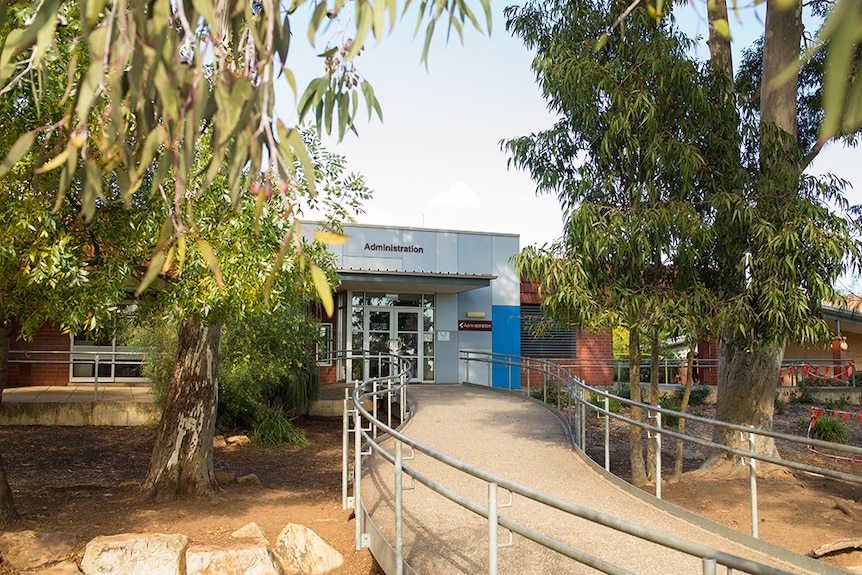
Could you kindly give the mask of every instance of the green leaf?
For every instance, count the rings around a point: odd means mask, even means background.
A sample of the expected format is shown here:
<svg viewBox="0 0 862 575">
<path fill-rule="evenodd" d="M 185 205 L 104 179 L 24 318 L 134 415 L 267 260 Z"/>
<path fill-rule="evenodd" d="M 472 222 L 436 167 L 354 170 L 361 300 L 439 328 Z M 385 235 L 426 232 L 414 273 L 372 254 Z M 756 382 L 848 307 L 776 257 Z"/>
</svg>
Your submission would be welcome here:
<svg viewBox="0 0 862 575">
<path fill-rule="evenodd" d="M 192 3 L 196 11 L 202 16 L 205 21 L 204 26 L 208 26 L 212 27 L 217 25 L 216 15 L 213 9 L 213 3 L 209 0 L 192 0 Z"/>
<path fill-rule="evenodd" d="M 199 237 L 195 237 L 195 240 L 198 246 L 199 251 L 216 278 L 217 283 L 222 292 L 225 289 L 222 274 L 212 246 L 207 242 Z"/>
<path fill-rule="evenodd" d="M 312 280 L 327 316 L 331 316 L 334 312 L 334 304 L 331 290 L 325 273 L 316 264 L 312 263 L 310 269 Z"/>
<path fill-rule="evenodd" d="M 16 165 L 29 150 L 35 138 L 35 132 L 24 132 L 16 141 L 5 157 L 0 165 L 0 178 L 2 178 L 10 169 Z"/>
<path fill-rule="evenodd" d="M 372 7 L 366 2 L 361 4 L 357 14 L 357 32 L 350 49 L 345 57 L 345 61 L 349 61 L 357 55 L 364 45 L 366 38 L 374 23 L 374 15 L 372 11 Z"/>
<path fill-rule="evenodd" d="M 315 188 L 316 182 L 314 166 L 307 152 L 305 145 L 300 136 L 299 132 L 295 130 L 290 130 L 287 135 L 288 141 L 294 151 L 296 157 L 300 160 L 309 190 L 312 196 L 316 195 Z"/>
<path fill-rule="evenodd" d="M 715 31 L 727 40 L 731 40 L 731 35 L 728 21 L 725 19 L 718 19 L 713 22 L 713 27 Z"/>
<path fill-rule="evenodd" d="M 156 252 L 151 259 L 146 272 L 140 283 L 134 293 L 135 297 L 140 296 L 153 282 L 158 276 L 161 271 L 166 260 L 166 254 L 164 250 Z"/>
</svg>

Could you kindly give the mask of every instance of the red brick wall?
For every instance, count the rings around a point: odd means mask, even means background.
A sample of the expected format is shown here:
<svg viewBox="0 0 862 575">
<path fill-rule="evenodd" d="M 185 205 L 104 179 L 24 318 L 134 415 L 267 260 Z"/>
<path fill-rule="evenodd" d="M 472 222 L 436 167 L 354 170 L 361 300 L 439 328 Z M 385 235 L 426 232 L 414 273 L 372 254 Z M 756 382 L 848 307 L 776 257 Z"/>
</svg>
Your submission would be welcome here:
<svg viewBox="0 0 862 575">
<path fill-rule="evenodd" d="M 7 387 L 41 386 L 46 385 L 64 386 L 69 384 L 69 362 L 70 336 L 61 332 L 58 328 L 51 326 L 44 326 L 31 341 L 17 340 L 17 329 L 13 325 L 12 340 L 9 347 L 16 352 L 34 352 L 32 353 L 10 353 L 9 359 Z M 65 352 L 67 353 L 36 353 L 36 352 Z M 17 363 L 21 361 L 26 363 Z"/>
</svg>

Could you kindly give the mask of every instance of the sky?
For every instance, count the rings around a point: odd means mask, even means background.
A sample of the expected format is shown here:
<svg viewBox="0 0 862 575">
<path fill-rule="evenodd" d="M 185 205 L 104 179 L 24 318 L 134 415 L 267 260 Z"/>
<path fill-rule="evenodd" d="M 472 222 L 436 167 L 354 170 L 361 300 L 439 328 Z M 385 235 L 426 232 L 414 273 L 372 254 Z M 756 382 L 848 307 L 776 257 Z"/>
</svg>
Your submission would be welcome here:
<svg viewBox="0 0 862 575">
<path fill-rule="evenodd" d="M 362 113 L 357 122 L 359 137 L 349 133 L 340 144 L 331 137 L 323 140 L 329 150 L 345 156 L 350 170 L 363 174 L 374 195 L 357 222 L 368 224 L 520 234 L 520 246 L 549 243 L 561 236 L 562 212 L 555 197 L 538 196 L 528 174 L 508 167 L 506 154 L 500 149 L 499 141 L 544 130 L 554 124 L 530 69 L 532 54 L 504 29 L 503 7 L 511 2 L 493 2 L 493 22 L 490 37 L 466 28 L 463 46 L 455 34 L 446 42 L 444 26 L 438 27 L 426 67 L 420 61 L 424 29 L 413 39 L 414 19 L 397 22 L 395 30 L 375 46 L 374 40 L 356 60 L 357 69 L 373 86 L 383 110 L 383 123 Z M 856 184 L 851 198 L 862 204 L 862 167 L 860 151 L 831 146 L 817 159 L 812 171 L 830 171 Z M 741 22 L 731 21 L 735 49 L 740 49 L 763 30 L 756 14 L 742 12 Z M 677 8 L 688 31 L 706 36 L 707 26 L 693 8 Z M 311 50 L 304 32 L 296 36 L 291 48 L 300 63 L 303 50 L 308 56 L 323 50 L 322 44 Z M 320 70 L 321 63 L 317 67 L 293 68 L 300 91 Z M 295 104 L 288 91 L 279 96 L 279 114 L 286 118 Z"/>
</svg>

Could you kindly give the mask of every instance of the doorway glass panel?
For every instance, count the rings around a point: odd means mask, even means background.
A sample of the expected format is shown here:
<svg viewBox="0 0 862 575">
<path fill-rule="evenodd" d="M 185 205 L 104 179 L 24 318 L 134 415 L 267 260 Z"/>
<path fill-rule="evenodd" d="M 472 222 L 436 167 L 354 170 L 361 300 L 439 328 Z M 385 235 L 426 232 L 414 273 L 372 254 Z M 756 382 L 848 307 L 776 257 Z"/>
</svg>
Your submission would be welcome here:
<svg viewBox="0 0 862 575">
<path fill-rule="evenodd" d="M 353 343 L 373 354 L 384 353 L 395 353 L 411 361 L 413 368 L 412 381 L 434 381 L 434 296 L 427 294 L 398 294 L 357 292 L 351 297 L 352 337 Z M 396 372 L 387 361 L 369 359 L 364 362 L 363 378 L 371 378 L 392 375 Z"/>
</svg>

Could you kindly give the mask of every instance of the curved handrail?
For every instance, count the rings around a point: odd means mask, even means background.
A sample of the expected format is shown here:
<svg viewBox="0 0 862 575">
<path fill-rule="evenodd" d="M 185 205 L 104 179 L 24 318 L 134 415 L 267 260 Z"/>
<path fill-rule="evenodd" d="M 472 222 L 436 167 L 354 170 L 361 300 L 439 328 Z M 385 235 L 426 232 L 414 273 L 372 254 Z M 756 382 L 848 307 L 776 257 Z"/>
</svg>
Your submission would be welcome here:
<svg viewBox="0 0 862 575">
<path fill-rule="evenodd" d="M 730 423 L 681 412 L 646 403 L 633 401 L 587 385 L 564 368 L 559 368 L 565 378 L 549 369 L 542 371 L 557 378 L 558 384 L 566 387 L 569 397 L 573 397 L 585 409 L 590 409 L 601 415 L 639 426 L 648 432 L 664 435 L 712 449 L 748 459 L 753 459 L 801 471 L 820 474 L 835 479 L 862 484 L 862 476 L 837 471 L 778 458 L 754 452 L 741 450 L 719 443 L 680 433 L 645 422 L 635 420 L 593 404 L 585 397 L 587 392 L 603 398 L 612 399 L 630 407 L 636 407 L 655 414 L 662 414 L 745 434 L 765 437 L 808 446 L 814 446 L 855 455 L 862 456 L 862 448 L 855 446 L 834 443 L 821 440 Z M 462 351 L 462 359 L 469 361 L 480 361 L 512 367 L 523 367 L 529 362 L 544 364 L 550 363 L 543 360 L 483 352 Z M 583 451 L 582 434 L 576 434 L 576 444 Z M 543 386 L 547 389 L 547 381 Z"/>
<path fill-rule="evenodd" d="M 717 564 L 748 573 L 763 575 L 779 575 L 787 572 L 640 526 L 558 499 L 479 468 L 467 464 L 414 440 L 394 427 L 381 421 L 365 405 L 383 395 L 402 391 L 407 384 L 403 381 L 392 391 L 375 386 L 388 378 L 376 378 L 356 387 L 349 403 L 345 401 L 345 421 L 352 418 L 354 435 L 353 506 L 356 510 L 356 549 L 370 545 L 370 533 L 364 523 L 372 520 L 362 501 L 362 458 L 374 451 L 395 467 L 395 541 L 388 543 L 395 559 L 389 562 L 378 560 L 387 572 L 401 574 L 406 569 L 413 570 L 404 560 L 401 494 L 403 473 L 489 522 L 488 537 L 489 573 L 497 574 L 496 550 L 497 546 L 496 535 L 498 525 L 559 553 L 606 573 L 630 573 L 625 570 L 515 521 L 498 515 L 497 492 L 500 488 L 560 511 L 583 518 L 627 534 L 702 559 L 703 573 L 713 573 Z M 415 452 L 423 454 L 488 484 L 489 494 L 487 505 L 471 501 L 441 485 L 405 464 L 402 451 L 405 444 Z M 568 373 L 562 368 L 545 362 L 538 370 L 558 378 L 560 373 Z M 394 444 L 391 454 L 381 442 L 384 437 Z M 511 364 L 524 367 L 523 357 Z M 582 407 L 586 401 L 580 397 Z"/>
</svg>

